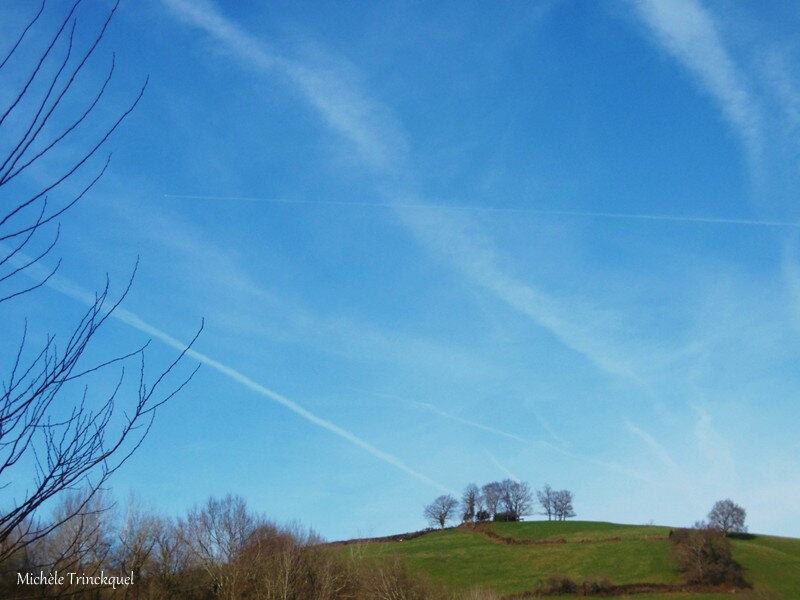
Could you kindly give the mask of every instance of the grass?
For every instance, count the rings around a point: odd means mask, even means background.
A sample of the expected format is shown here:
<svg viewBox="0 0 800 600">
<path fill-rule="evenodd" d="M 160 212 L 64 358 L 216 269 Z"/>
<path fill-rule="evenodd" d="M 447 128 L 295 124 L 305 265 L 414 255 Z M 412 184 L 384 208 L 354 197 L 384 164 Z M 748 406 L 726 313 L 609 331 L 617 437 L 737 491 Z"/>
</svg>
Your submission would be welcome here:
<svg viewBox="0 0 800 600">
<path fill-rule="evenodd" d="M 667 527 L 624 525 L 605 522 L 569 521 L 560 522 L 554 521 L 538 521 L 540 522 L 504 523 L 489 523 L 486 528 L 503 536 L 521 540 L 529 540 L 542 541 L 564 539 L 570 542 L 577 542 L 583 540 L 595 541 L 614 538 L 621 538 L 625 540 L 643 540 L 654 537 L 666 537 L 671 529 Z"/>
<path fill-rule="evenodd" d="M 756 590 L 768 590 L 774 592 L 783 598 L 794 600 L 800 598 L 800 540 L 796 539 L 767 536 L 756 536 L 752 539 L 733 540 L 733 554 L 735 559 L 745 567 L 745 578 L 753 584 Z"/>
<path fill-rule="evenodd" d="M 627 525 L 599 522 L 545 522 L 493 523 L 486 527 L 496 535 L 522 541 L 522 544 L 505 544 L 469 529 L 452 529 L 435 532 L 411 540 L 363 544 L 358 550 L 368 556 L 380 555 L 401 557 L 411 570 L 426 574 L 431 581 L 455 592 L 479 587 L 506 594 L 531 590 L 536 581 L 554 573 L 565 575 L 579 581 L 607 576 L 614 584 L 641 583 L 680 583 L 682 578 L 669 561 L 668 527 Z M 800 599 L 800 540 L 754 535 L 753 539 L 733 539 L 734 556 L 745 568 L 746 577 L 754 586 L 754 592 L 744 593 L 736 597 Z M 712 600 L 731 599 L 725 594 L 659 593 L 635 596 L 647 600 Z"/>
</svg>

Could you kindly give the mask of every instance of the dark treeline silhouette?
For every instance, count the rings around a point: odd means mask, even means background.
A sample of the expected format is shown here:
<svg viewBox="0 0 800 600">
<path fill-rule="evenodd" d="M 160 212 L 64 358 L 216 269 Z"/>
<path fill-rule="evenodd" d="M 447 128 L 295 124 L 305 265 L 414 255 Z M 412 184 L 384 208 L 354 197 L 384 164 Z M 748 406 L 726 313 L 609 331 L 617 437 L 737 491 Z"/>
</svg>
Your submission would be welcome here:
<svg viewBox="0 0 800 600">
<path fill-rule="evenodd" d="M 460 503 L 455 497 L 449 494 L 440 496 L 424 508 L 423 515 L 431 527 L 444 528 L 447 523 L 460 516 L 461 523 L 469 523 L 493 521 L 520 521 L 523 516 L 532 514 L 534 506 L 534 495 L 527 483 L 507 479 L 488 483 L 479 488 L 476 484 L 470 483 L 463 492 Z M 566 490 L 553 490 L 547 483 L 542 490 L 535 491 L 541 510 L 539 514 L 547 515 L 548 519 L 564 520 L 575 516 L 572 491 Z"/>
<path fill-rule="evenodd" d="M 429 599 L 450 598 L 406 570 L 398 559 L 380 559 L 361 556 L 357 547 L 346 550 L 324 544 L 315 533 L 297 526 L 280 526 L 249 510 L 243 498 L 229 495 L 221 499 L 212 498 L 177 518 L 162 516 L 131 499 L 124 509 L 115 509 L 101 493 L 93 492 L 87 510 L 75 512 L 74 506 L 86 504 L 85 494 L 66 494 L 52 516 L 53 521 L 64 521 L 46 536 L 19 548 L 0 564 L 0 598 L 9 599 L 33 598 L 128 599 L 157 600 L 175 598 L 194 600 L 284 599 L 305 600 Z M 102 572 L 105 577 L 132 577 L 132 585 L 118 584 L 115 590 L 96 579 Z M 56 573 L 65 578 L 60 582 L 38 583 L 36 578 Z"/>
</svg>

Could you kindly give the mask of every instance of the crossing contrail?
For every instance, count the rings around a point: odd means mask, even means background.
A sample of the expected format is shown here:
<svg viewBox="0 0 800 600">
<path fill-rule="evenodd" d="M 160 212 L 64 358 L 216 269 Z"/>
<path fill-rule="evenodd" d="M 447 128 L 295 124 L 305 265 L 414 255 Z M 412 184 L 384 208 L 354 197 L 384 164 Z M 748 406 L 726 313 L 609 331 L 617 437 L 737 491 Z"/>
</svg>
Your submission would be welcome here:
<svg viewBox="0 0 800 600">
<path fill-rule="evenodd" d="M 377 208 L 417 208 L 435 210 L 442 210 L 530 214 L 534 215 L 626 220 L 672 222 L 706 224 L 755 226 L 786 228 L 800 228 L 800 221 L 795 222 L 778 220 L 659 214 L 624 213 L 589 211 L 537 209 L 530 207 L 484 206 L 468 204 L 406 203 L 400 202 L 377 202 L 342 200 L 313 200 L 289 198 L 238 196 L 188 195 L 180 194 L 164 194 L 165 198 L 180 200 L 196 200 L 263 203 L 272 204 L 334 206 L 353 206 Z"/>
<path fill-rule="evenodd" d="M 641 474 L 619 465 L 603 461 L 579 454 L 552 443 L 542 440 L 525 438 L 519 435 L 464 418 L 445 411 L 432 404 L 409 399 L 393 394 L 366 391 L 351 387 L 354 391 L 364 394 L 371 394 L 401 401 L 407 404 L 433 413 L 444 418 L 478 429 L 513 440 L 527 446 L 543 448 L 575 460 L 585 462 L 649 483 L 653 481 Z"/>
</svg>

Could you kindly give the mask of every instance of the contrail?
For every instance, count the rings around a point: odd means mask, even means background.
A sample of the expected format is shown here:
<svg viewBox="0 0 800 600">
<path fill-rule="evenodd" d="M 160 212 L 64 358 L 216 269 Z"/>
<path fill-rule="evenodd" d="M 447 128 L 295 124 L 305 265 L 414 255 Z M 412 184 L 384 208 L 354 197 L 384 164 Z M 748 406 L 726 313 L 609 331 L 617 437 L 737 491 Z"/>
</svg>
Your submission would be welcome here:
<svg viewBox="0 0 800 600">
<path fill-rule="evenodd" d="M 543 440 L 533 440 L 493 427 L 461 417 L 445 411 L 432 404 L 409 399 L 392 394 L 365 391 L 350 387 L 355 391 L 366 394 L 373 394 L 401 401 L 413 406 L 426 410 L 444 418 L 478 429 L 513 440 L 526 446 L 543 448 L 577 461 L 581 461 L 591 464 L 649 483 L 654 483 L 651 479 L 622 466 L 579 454 Z"/>
<path fill-rule="evenodd" d="M 633 424 L 627 417 L 624 422 L 629 431 L 641 439 L 661 462 L 675 472 L 681 473 L 681 469 L 669 454 L 665 447 L 655 439 L 652 435 Z"/>
<path fill-rule="evenodd" d="M 524 444 L 531 444 L 532 442 L 520 436 L 489 426 L 448 413 L 431 404 L 417 401 L 409 400 L 411 403 L 445 418 L 479 429 L 501 436 L 511 439 Z M 551 446 L 545 442 L 536 440 L 538 443 Z"/>
<path fill-rule="evenodd" d="M 209 367 L 217 372 L 263 397 L 278 403 L 306 420 L 346 440 L 377 458 L 391 465 L 422 482 L 446 493 L 454 493 L 450 489 L 408 466 L 399 458 L 378 448 L 332 422 L 316 415 L 297 403 L 249 378 L 235 369 L 191 348 L 186 351 L 186 355 Z M 118 307 L 110 316 L 180 351 L 185 350 L 188 345 L 158 328 L 148 323 L 131 311 Z M 55 276 L 46 281 L 47 286 L 64 295 L 89 306 L 93 305 L 96 297 L 75 283 L 63 277 Z M 28 275 L 35 279 L 50 272 L 37 263 Z M 21 260 L 25 261 L 25 257 L 17 256 Z"/>
<path fill-rule="evenodd" d="M 650 479 L 619 465 L 584 456 L 543 440 L 532 440 L 489 426 L 457 416 L 442 410 L 431 404 L 415 401 L 410 401 L 411 403 L 445 418 L 513 440 L 528 446 L 541 447 L 575 460 L 582 461 L 592 464 L 650 483 Z M 492 459 L 497 461 L 492 455 Z"/>
<path fill-rule="evenodd" d="M 516 482 L 522 481 L 511 471 L 496 458 L 490 451 L 486 450 L 486 453 L 494 464 L 509 478 Z"/>
<path fill-rule="evenodd" d="M 449 413 L 430 403 L 404 398 L 397 395 L 377 392 L 371 392 L 348 386 L 353 390 L 359 393 L 366 394 L 371 394 L 384 397 L 403 402 L 461 424 L 478 429 L 513 440 L 522 444 L 534 446 L 539 445 L 559 452 L 562 450 L 551 443 L 541 440 L 531 440 L 516 434 L 512 433 Z"/>
<path fill-rule="evenodd" d="M 466 204 L 451 204 L 355 201 L 345 200 L 314 200 L 268 197 L 195 195 L 171 194 L 164 194 L 163 197 L 172 199 L 267 203 L 271 204 L 335 206 L 355 206 L 377 208 L 419 208 L 423 209 L 484 212 L 517 213 L 550 216 L 562 216 L 588 218 L 672 222 L 706 224 L 756 226 L 787 228 L 800 228 L 800 222 L 760 219 L 733 218 L 698 216 L 582 211 L 552 210 L 527 207 L 485 206 Z"/>
</svg>

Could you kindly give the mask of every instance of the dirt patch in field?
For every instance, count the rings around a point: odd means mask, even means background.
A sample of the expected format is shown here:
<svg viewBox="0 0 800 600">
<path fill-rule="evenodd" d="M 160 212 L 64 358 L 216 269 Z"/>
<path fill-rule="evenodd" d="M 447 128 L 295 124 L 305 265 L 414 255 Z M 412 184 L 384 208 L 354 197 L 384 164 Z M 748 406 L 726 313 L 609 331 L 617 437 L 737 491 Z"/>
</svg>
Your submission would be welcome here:
<svg viewBox="0 0 800 600">
<path fill-rule="evenodd" d="M 560 591 L 560 590 L 545 589 L 529 591 L 503 596 L 501 600 L 519 600 L 549 596 L 567 595 L 590 596 L 612 596 L 657 593 L 702 593 L 737 594 L 742 592 L 744 588 L 727 585 L 720 585 L 674 584 L 652 583 L 629 583 L 631 584 L 607 585 L 596 591 L 592 591 L 581 584 L 576 584 L 576 589 Z"/>
<path fill-rule="evenodd" d="M 584 538 L 570 542 L 566 539 L 560 538 L 536 540 L 515 538 L 501 535 L 480 525 L 461 525 L 458 529 L 468 530 L 479 534 L 496 543 L 507 545 L 553 545 L 571 543 L 589 544 L 594 543 L 622 542 L 623 538 L 618 536 L 606 537 Z M 663 536 L 650 536 L 644 539 L 648 541 L 665 541 L 667 538 Z"/>
<path fill-rule="evenodd" d="M 420 537 L 441 530 L 429 529 L 419 531 L 380 537 L 368 538 L 358 538 L 354 539 L 330 542 L 326 545 L 333 546 L 340 546 L 356 544 L 376 543 L 397 542 L 405 541 Z"/>
</svg>

